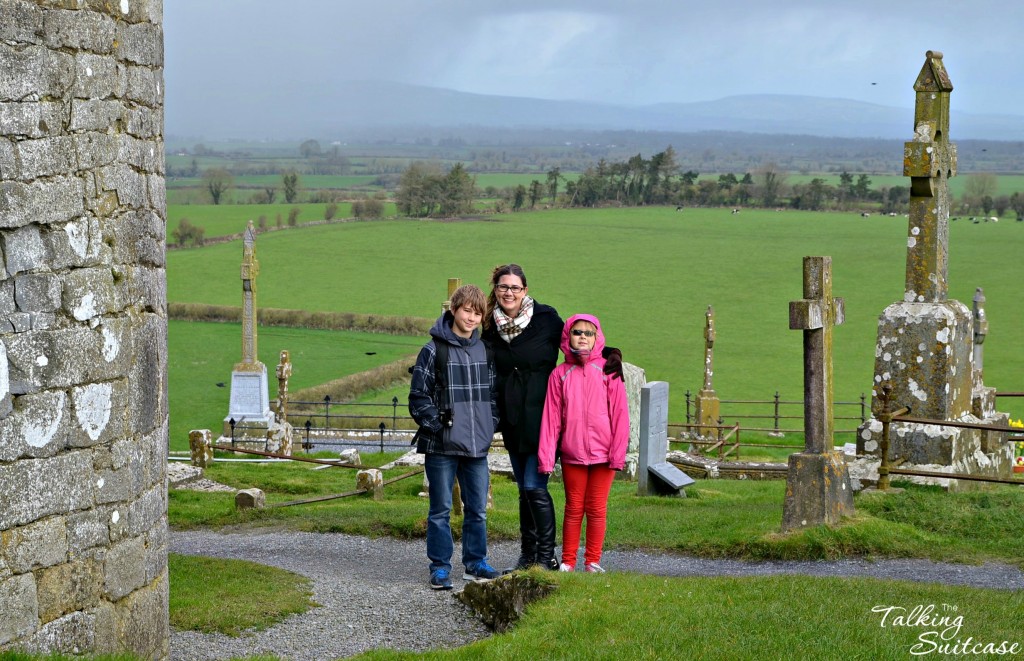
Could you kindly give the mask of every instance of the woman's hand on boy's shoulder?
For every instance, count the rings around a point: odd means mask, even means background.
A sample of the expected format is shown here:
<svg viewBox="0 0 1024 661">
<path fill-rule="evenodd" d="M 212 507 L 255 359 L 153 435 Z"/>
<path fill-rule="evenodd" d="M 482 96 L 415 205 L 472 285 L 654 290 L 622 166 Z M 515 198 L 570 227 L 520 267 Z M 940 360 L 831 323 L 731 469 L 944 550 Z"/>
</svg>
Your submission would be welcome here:
<svg viewBox="0 0 1024 661">
<path fill-rule="evenodd" d="M 624 377 L 621 352 L 618 348 L 605 346 L 601 353 L 606 362 L 603 370 L 604 374 L 611 376 L 613 378 L 617 377 L 624 382 Z"/>
</svg>

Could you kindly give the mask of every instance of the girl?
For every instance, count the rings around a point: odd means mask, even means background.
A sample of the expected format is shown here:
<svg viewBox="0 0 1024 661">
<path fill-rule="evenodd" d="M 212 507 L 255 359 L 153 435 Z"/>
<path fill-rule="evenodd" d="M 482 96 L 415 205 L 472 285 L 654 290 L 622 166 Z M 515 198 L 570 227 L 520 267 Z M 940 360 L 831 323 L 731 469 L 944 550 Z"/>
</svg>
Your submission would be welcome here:
<svg viewBox="0 0 1024 661">
<path fill-rule="evenodd" d="M 591 315 L 579 314 L 569 317 L 562 330 L 561 347 L 566 359 L 552 373 L 549 379 L 542 420 L 538 454 L 538 471 L 546 476 L 553 471 L 556 454 L 560 455 L 566 499 L 563 526 L 561 571 L 575 571 L 583 517 L 587 518 L 586 541 L 584 559 L 586 572 L 603 573 L 600 563 L 606 526 L 607 501 L 614 473 L 623 469 L 629 437 L 628 407 L 624 382 L 604 373 L 605 360 L 602 356 L 605 340 L 598 319 Z"/>
</svg>

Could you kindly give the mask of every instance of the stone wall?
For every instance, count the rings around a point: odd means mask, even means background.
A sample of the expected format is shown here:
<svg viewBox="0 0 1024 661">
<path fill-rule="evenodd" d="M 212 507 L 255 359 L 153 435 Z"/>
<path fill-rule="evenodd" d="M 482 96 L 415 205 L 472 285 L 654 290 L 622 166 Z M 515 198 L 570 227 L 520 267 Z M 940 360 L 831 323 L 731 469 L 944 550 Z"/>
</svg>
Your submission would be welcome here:
<svg viewBox="0 0 1024 661">
<path fill-rule="evenodd" d="M 157 659 L 168 655 L 166 476 L 166 322 L 162 0 L 0 0 L 0 651 L 23 648 L 37 652 L 89 653 L 128 652 Z"/>
</svg>

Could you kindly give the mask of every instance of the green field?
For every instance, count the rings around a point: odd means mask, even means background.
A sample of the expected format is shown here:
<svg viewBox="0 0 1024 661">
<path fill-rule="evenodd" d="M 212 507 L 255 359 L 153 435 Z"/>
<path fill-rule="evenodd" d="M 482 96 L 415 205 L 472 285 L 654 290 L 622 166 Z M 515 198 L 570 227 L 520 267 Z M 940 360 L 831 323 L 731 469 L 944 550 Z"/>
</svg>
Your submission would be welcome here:
<svg viewBox="0 0 1024 661">
<path fill-rule="evenodd" d="M 192 429 L 209 428 L 218 434 L 229 409 L 231 370 L 241 359 L 241 324 L 192 323 L 171 320 L 168 325 L 169 440 L 171 451 L 188 449 L 188 432 Z M 415 355 L 424 339 L 366 333 L 269 327 L 261 327 L 257 333 L 259 359 L 267 366 L 270 398 L 277 396 L 276 368 L 281 350 L 288 349 L 294 374 L 289 383 L 290 391 L 321 384 L 349 374 L 364 371 L 405 356 Z"/>
<path fill-rule="evenodd" d="M 835 330 L 835 399 L 853 401 L 871 388 L 877 318 L 886 306 L 903 298 L 907 220 L 834 213 L 747 211 L 735 216 L 725 209 L 675 211 L 672 207 L 631 209 L 561 210 L 504 215 L 485 220 L 457 221 L 392 220 L 317 227 L 260 236 L 256 252 L 260 261 L 259 304 L 268 307 L 434 317 L 445 297 L 449 276 L 484 285 L 493 265 L 515 260 L 525 267 L 532 295 L 563 313 L 593 312 L 602 319 L 610 344 L 621 347 L 627 360 L 645 368 L 648 380 L 665 380 L 671 383 L 670 419 L 684 418 L 683 391 L 699 389 L 702 383 L 704 311 L 709 304 L 716 309 L 715 388 L 722 399 L 766 399 L 778 389 L 783 399 L 802 399 L 802 345 L 800 333 L 788 329 L 788 302 L 802 297 L 802 256 L 827 254 L 833 258 L 834 293 L 846 299 L 846 323 Z M 970 305 L 976 287 L 984 286 L 990 330 L 985 345 L 986 384 L 1004 391 L 1023 391 L 1024 355 L 1020 348 L 1024 316 L 1021 294 L 1024 223 L 1006 222 L 995 224 L 952 223 L 949 257 L 950 297 Z M 241 244 L 233 243 L 168 253 L 168 300 L 239 306 Z M 999 408 L 1021 418 L 1024 401 L 1002 399 Z"/>
<path fill-rule="evenodd" d="M 297 218 L 298 224 L 324 219 L 327 205 L 310 203 L 288 204 L 281 203 L 268 205 L 256 204 L 224 204 L 220 205 L 200 204 L 169 204 L 167 208 L 168 232 L 168 242 L 172 244 L 174 240 L 171 234 L 179 225 L 182 219 L 187 219 L 194 225 L 205 228 L 205 239 L 240 233 L 244 231 L 250 219 L 257 225 L 260 216 L 265 216 L 267 228 L 276 228 L 279 215 L 283 226 L 287 226 L 289 214 L 293 208 L 297 207 L 301 210 Z M 347 202 L 339 202 L 334 219 L 350 218 L 352 214 L 352 204 Z M 384 215 L 392 215 L 396 214 L 394 203 L 384 202 Z"/>
</svg>

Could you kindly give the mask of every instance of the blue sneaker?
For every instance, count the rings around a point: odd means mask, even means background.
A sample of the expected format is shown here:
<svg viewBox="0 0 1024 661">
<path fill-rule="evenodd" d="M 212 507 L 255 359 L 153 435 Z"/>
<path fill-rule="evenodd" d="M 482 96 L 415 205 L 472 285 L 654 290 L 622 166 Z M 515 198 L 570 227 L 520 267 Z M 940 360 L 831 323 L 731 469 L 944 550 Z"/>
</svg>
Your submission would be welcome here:
<svg viewBox="0 0 1024 661">
<path fill-rule="evenodd" d="M 450 577 L 450 572 L 443 568 L 432 571 L 429 584 L 431 588 L 437 590 L 449 590 L 453 588 L 453 584 Z"/>
<path fill-rule="evenodd" d="M 471 568 L 467 566 L 464 576 L 464 580 L 479 582 L 492 580 L 501 576 L 501 572 L 497 571 L 484 560 Z"/>
</svg>

